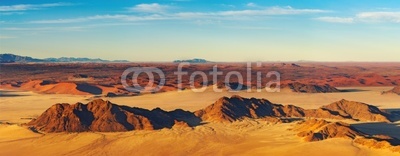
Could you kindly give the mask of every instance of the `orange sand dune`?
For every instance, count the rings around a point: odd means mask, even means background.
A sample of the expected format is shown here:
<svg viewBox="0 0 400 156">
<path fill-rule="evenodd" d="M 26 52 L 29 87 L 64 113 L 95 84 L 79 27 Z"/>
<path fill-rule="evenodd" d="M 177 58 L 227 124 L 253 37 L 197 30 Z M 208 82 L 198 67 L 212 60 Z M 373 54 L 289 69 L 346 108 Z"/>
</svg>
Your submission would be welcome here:
<svg viewBox="0 0 400 156">
<path fill-rule="evenodd" d="M 118 90 L 117 88 L 113 87 L 107 87 L 103 86 L 84 83 L 68 82 L 58 82 L 46 83 L 46 81 L 40 80 L 34 80 L 23 83 L 22 83 L 20 87 L 18 89 L 37 92 L 37 93 L 54 94 L 61 94 L 82 95 L 94 95 L 105 94 L 109 92 L 117 92 Z M 10 86 L 5 86 L 3 85 L 4 88 L 14 88 Z"/>
</svg>

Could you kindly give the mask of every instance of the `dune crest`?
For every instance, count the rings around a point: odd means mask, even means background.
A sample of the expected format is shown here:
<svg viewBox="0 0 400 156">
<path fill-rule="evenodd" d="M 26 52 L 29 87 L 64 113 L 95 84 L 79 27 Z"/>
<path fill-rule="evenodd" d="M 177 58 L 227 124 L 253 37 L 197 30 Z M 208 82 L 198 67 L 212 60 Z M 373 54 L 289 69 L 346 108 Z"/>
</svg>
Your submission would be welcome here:
<svg viewBox="0 0 400 156">
<path fill-rule="evenodd" d="M 387 91 L 382 92 L 382 94 L 395 94 L 400 95 L 400 86 L 397 86 L 392 89 Z"/>
</svg>

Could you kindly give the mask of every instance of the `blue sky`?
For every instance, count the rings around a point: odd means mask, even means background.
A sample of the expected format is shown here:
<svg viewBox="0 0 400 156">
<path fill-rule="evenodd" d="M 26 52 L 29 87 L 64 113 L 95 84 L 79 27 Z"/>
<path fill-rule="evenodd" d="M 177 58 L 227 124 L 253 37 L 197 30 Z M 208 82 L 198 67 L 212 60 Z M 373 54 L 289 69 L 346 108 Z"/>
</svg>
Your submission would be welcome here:
<svg viewBox="0 0 400 156">
<path fill-rule="evenodd" d="M 177 59 L 202 58 L 215 61 L 295 61 L 300 60 L 323 61 L 399 61 L 400 55 L 400 2 L 396 0 L 265 0 L 244 1 L 240 0 L 188 0 L 130 1 L 126 0 L 112 1 L 99 0 L 75 1 L 60 1 L 38 0 L 33 1 L 9 0 L 1 0 L 0 5 L 0 53 L 11 53 L 41 58 L 50 57 L 84 57 L 110 59 L 124 59 L 132 61 L 169 61 Z"/>
</svg>

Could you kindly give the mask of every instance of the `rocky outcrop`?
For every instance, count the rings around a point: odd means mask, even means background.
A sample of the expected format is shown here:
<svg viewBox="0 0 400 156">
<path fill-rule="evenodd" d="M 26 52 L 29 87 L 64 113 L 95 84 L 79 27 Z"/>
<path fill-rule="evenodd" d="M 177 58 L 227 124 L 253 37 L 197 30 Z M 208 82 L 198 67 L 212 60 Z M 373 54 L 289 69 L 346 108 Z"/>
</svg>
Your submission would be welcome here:
<svg viewBox="0 0 400 156">
<path fill-rule="evenodd" d="M 323 120 L 314 119 L 310 119 L 297 123 L 292 130 L 297 131 L 297 136 L 302 137 L 304 141 L 311 142 L 315 141 L 319 141 L 334 138 L 342 138 L 349 139 L 353 140 L 355 144 L 357 144 L 371 148 L 382 149 L 389 149 L 395 152 L 400 152 L 400 140 L 389 136 L 383 135 L 375 135 L 371 136 L 360 131 L 348 124 L 343 122 L 330 122 Z"/>
<path fill-rule="evenodd" d="M 353 139 L 357 137 L 357 136 L 361 136 L 366 135 L 361 132 L 360 132 L 348 124 L 343 122 L 330 122 L 323 120 L 314 119 L 310 119 L 299 123 L 295 126 L 294 130 L 300 132 L 297 134 L 299 137 L 303 137 L 305 141 L 318 141 L 327 139 L 332 138 L 346 138 Z"/>
<path fill-rule="evenodd" d="M 182 110 L 178 110 L 167 112 L 157 108 L 153 110 L 149 110 L 138 108 L 133 108 L 125 106 L 120 106 L 104 100 L 98 99 L 86 104 L 78 103 L 73 105 L 67 104 L 58 104 L 54 105 L 48 109 L 41 115 L 27 124 L 27 125 L 32 127 L 39 131 L 50 132 L 79 132 L 86 131 L 109 132 L 139 130 L 149 130 L 165 128 L 171 128 L 176 122 L 184 122 L 189 125 L 194 126 L 200 123 L 200 120 L 191 113 Z"/>
<path fill-rule="evenodd" d="M 377 121 L 390 122 L 390 115 L 382 111 L 374 106 L 358 102 L 349 101 L 345 100 L 341 100 L 317 109 L 303 109 L 303 108 L 291 105 L 286 105 L 274 104 L 265 99 L 245 98 L 238 96 L 232 96 L 231 98 L 225 97 L 221 98 L 206 108 L 196 111 L 195 115 L 206 121 L 230 122 L 243 119 L 244 118 L 253 118 L 274 117 L 310 117 L 319 118 L 342 119 L 351 119 L 363 121 Z"/>
<path fill-rule="evenodd" d="M 221 98 L 211 105 L 203 109 L 194 112 L 196 116 L 201 118 L 206 121 L 229 122 L 246 118 L 260 118 L 268 116 L 281 117 L 299 117 L 304 116 L 302 108 L 290 105 L 285 106 L 277 104 L 274 104 L 269 101 L 265 99 L 259 99 L 251 98 L 249 99 L 238 96 L 232 96 L 231 98 L 225 97 Z"/>
<path fill-rule="evenodd" d="M 400 153 L 400 140 L 389 136 L 381 135 L 373 135 L 375 136 L 367 137 L 361 137 L 354 139 L 354 143 L 361 145 L 366 146 L 370 148 L 381 149 L 388 149 L 394 152 L 396 152 Z"/>
<path fill-rule="evenodd" d="M 387 113 L 374 106 L 359 102 L 344 100 L 346 99 L 341 100 L 325 106 L 321 107 L 321 109 L 328 110 L 336 113 L 341 116 L 358 120 L 363 121 L 377 121 L 390 122 L 390 115 Z"/>
<path fill-rule="evenodd" d="M 305 109 L 296 106 L 275 104 L 265 99 L 245 98 L 238 96 L 233 96 L 229 98 L 225 97 L 221 98 L 209 106 L 203 109 L 194 112 L 190 112 L 179 109 L 168 112 L 158 108 L 152 110 L 118 105 L 99 99 L 92 101 L 87 104 L 77 103 L 72 105 L 68 104 L 57 104 L 52 106 L 36 119 L 33 120 L 27 124 L 38 131 L 51 132 L 76 132 L 89 131 L 108 132 L 138 130 L 149 130 L 165 128 L 172 128 L 175 124 L 179 127 L 191 126 L 195 126 L 203 122 L 231 122 L 248 118 L 260 118 L 270 123 L 276 123 L 289 122 L 294 118 L 312 117 L 313 118 L 348 119 L 367 121 L 384 121 L 388 123 L 390 115 L 378 109 L 377 107 L 358 102 L 343 100 L 322 107 L 318 109 Z"/>
</svg>

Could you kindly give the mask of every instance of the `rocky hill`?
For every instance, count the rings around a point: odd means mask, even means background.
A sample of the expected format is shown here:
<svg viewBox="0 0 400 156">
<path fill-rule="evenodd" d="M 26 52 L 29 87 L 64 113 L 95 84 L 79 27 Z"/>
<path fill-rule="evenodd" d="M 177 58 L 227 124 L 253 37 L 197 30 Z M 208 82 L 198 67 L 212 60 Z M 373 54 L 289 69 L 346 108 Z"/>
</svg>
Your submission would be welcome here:
<svg viewBox="0 0 400 156">
<path fill-rule="evenodd" d="M 341 100 L 333 103 L 322 107 L 320 108 L 323 109 L 328 110 L 333 112 L 337 112 L 339 115 L 362 121 L 380 121 L 389 122 L 390 120 L 390 115 L 387 113 L 374 106 L 359 102 L 344 100 L 346 99 Z"/>
<path fill-rule="evenodd" d="M 55 62 L 99 62 L 97 63 L 104 62 L 130 62 L 126 60 L 112 60 L 114 61 L 98 59 L 82 58 L 67 57 L 53 58 L 46 58 L 42 59 L 34 58 L 26 56 L 22 56 L 11 54 L 0 54 L 0 63 L 23 63 L 40 62 L 44 62 L 48 63 Z"/>
<path fill-rule="evenodd" d="M 6 63 L 23 62 L 43 62 L 43 60 L 30 57 L 26 56 L 22 56 L 10 54 L 0 54 L 0 63 Z"/>
<path fill-rule="evenodd" d="M 196 59 L 181 60 L 174 60 L 173 63 L 185 63 L 183 62 L 190 63 L 207 63 L 211 62 L 204 59 L 194 58 Z"/>
<path fill-rule="evenodd" d="M 268 116 L 271 117 L 312 117 L 319 118 L 342 119 L 351 119 L 363 121 L 377 121 L 390 122 L 390 115 L 374 106 L 358 102 L 349 101 L 345 100 L 341 100 L 317 109 L 303 109 L 303 108 L 291 105 L 286 105 L 274 104 L 265 99 L 245 98 L 238 96 L 232 96 L 231 98 L 225 97 L 221 98 L 206 108 L 196 111 L 195 115 L 207 121 L 230 122 L 243 119 L 244 118 L 260 118 Z"/>
<path fill-rule="evenodd" d="M 297 131 L 297 135 L 303 138 L 303 140 L 309 142 L 318 141 L 335 138 L 342 138 L 354 140 L 354 143 L 371 148 L 382 149 L 387 149 L 391 150 L 395 152 L 400 152 L 400 141 L 399 139 L 384 135 L 375 135 L 371 136 L 358 130 L 352 126 L 346 123 L 342 122 L 330 122 L 323 120 L 314 119 L 310 119 L 298 123 L 294 126 L 292 130 Z"/>
<path fill-rule="evenodd" d="M 318 141 L 327 139 L 332 138 L 345 138 L 354 139 L 358 136 L 361 136 L 366 135 L 348 124 L 343 122 L 330 122 L 323 120 L 313 119 L 311 119 L 298 123 L 293 130 L 298 131 L 299 131 L 298 136 L 303 137 L 305 141 Z"/>
<path fill-rule="evenodd" d="M 58 104 L 54 105 L 48 109 L 41 115 L 27 124 L 29 126 L 39 131 L 50 132 L 79 132 L 86 131 L 109 132 L 136 130 L 149 130 L 165 128 L 172 128 L 177 123 L 181 124 L 183 123 L 192 126 L 199 124 L 200 120 L 191 113 L 181 110 L 177 110 L 169 112 L 164 111 L 158 108 L 153 110 L 149 110 L 138 108 L 133 108 L 125 106 L 120 106 L 104 100 L 98 99 L 86 104 L 78 103 L 70 105 L 71 104 Z"/>
<path fill-rule="evenodd" d="M 287 122 L 279 119 L 282 118 L 299 118 L 306 117 L 336 119 L 350 119 L 364 121 L 377 121 L 390 122 L 390 115 L 378 109 L 377 107 L 358 102 L 343 100 L 322 107 L 318 109 L 305 109 L 296 106 L 275 104 L 265 99 L 245 98 L 238 96 L 222 97 L 214 103 L 203 109 L 193 112 L 178 110 L 168 112 L 158 108 L 150 110 L 139 108 L 117 105 L 110 102 L 99 99 L 93 101 L 86 104 L 79 103 L 73 104 L 56 104 L 49 108 L 41 115 L 27 124 L 38 131 L 51 132 L 76 132 L 89 131 L 108 132 L 138 130 L 149 130 L 165 128 L 172 128 L 175 124 L 182 125 L 194 126 L 198 125 L 202 122 L 231 122 L 248 118 L 254 119 L 259 118 L 269 120 L 270 118 L 274 122 Z"/>
<path fill-rule="evenodd" d="M 249 99 L 238 96 L 232 96 L 231 98 L 225 97 L 221 98 L 211 105 L 203 109 L 194 112 L 196 116 L 198 116 L 207 121 L 214 121 L 223 122 L 227 121 L 230 122 L 241 119 L 246 118 L 260 118 L 268 116 L 281 117 L 286 117 L 291 116 L 295 117 L 304 116 L 302 108 L 290 105 L 285 106 L 271 103 L 271 102 L 265 99 L 257 99 L 253 98 Z"/>
</svg>

